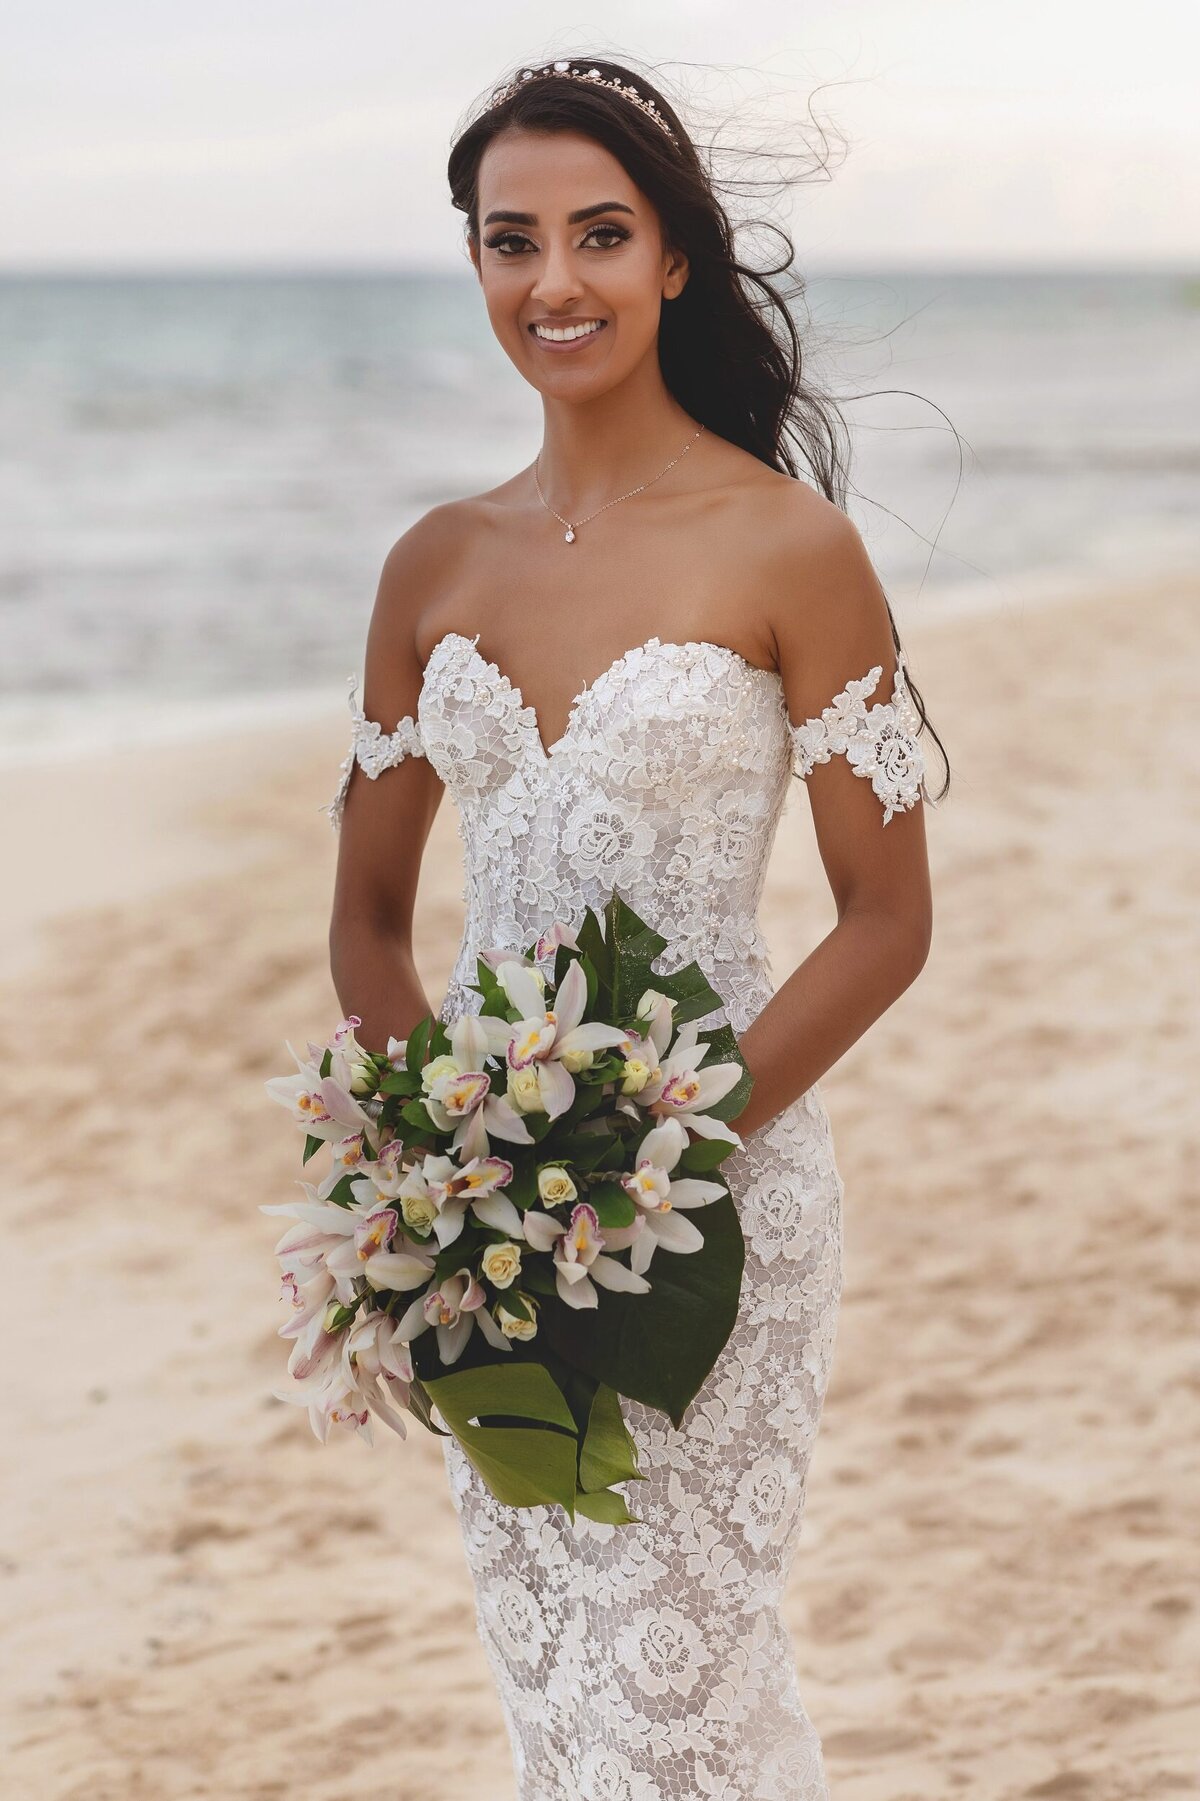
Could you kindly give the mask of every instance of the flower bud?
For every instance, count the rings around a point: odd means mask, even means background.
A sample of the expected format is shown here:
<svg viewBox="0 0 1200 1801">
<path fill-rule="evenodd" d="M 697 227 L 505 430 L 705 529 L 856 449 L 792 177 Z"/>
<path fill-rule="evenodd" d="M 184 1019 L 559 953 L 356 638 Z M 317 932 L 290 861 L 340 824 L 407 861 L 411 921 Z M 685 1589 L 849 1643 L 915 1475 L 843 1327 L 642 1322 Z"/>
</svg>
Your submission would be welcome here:
<svg viewBox="0 0 1200 1801">
<path fill-rule="evenodd" d="M 502 1332 L 507 1337 L 520 1340 L 530 1340 L 537 1334 L 536 1317 L 525 1319 L 509 1313 L 501 1302 L 496 1308 L 496 1317 Z M 533 1314 L 536 1308 L 536 1303 L 531 1296 L 520 1292 L 519 1297 Z"/>
<path fill-rule="evenodd" d="M 578 1191 L 576 1185 L 567 1170 L 560 1165 L 546 1165 L 538 1170 L 537 1181 L 539 1197 L 545 1207 L 550 1208 L 575 1201 Z"/>
</svg>

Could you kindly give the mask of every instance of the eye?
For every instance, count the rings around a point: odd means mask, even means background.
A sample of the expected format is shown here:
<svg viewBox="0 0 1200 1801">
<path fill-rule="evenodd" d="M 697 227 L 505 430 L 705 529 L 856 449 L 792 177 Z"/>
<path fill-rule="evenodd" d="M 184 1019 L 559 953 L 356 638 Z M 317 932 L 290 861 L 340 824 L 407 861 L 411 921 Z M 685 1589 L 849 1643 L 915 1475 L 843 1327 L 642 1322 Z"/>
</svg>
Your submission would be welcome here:
<svg viewBox="0 0 1200 1801">
<path fill-rule="evenodd" d="M 498 234 L 491 238 L 484 238 L 485 247 L 499 251 L 503 255 L 513 255 L 514 251 L 504 249 L 505 245 L 526 243 L 530 241 L 518 232 L 508 231 Z"/>
<path fill-rule="evenodd" d="M 628 239 L 631 234 L 626 228 L 612 223 L 601 223 L 591 228 L 585 237 L 592 237 L 597 233 L 606 234 L 619 243 Z M 604 248 L 613 248 L 614 244 L 608 244 Z"/>
</svg>

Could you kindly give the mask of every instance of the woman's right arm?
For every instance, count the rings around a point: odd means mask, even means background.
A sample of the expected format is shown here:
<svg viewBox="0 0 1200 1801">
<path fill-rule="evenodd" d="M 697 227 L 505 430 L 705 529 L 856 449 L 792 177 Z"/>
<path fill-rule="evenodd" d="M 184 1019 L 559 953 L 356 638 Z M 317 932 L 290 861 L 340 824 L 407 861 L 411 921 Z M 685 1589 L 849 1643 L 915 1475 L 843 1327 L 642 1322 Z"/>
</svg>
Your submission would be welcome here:
<svg viewBox="0 0 1200 1801">
<path fill-rule="evenodd" d="M 371 758 L 352 762 L 342 804 L 339 847 L 329 934 L 331 976 L 344 1014 L 356 1013 L 362 1022 L 355 1035 L 368 1050 L 385 1052 L 389 1036 L 405 1039 L 423 1016 L 433 1011 L 424 994 L 412 953 L 412 922 L 422 856 L 443 791 L 442 782 L 423 753 L 413 732 L 423 673 L 414 635 L 422 609 L 444 583 L 450 542 L 447 515 L 452 508 L 440 506 L 416 523 L 392 548 L 384 562 L 367 637 L 360 711 L 387 737 L 407 718 L 402 738 L 370 780 Z"/>
</svg>

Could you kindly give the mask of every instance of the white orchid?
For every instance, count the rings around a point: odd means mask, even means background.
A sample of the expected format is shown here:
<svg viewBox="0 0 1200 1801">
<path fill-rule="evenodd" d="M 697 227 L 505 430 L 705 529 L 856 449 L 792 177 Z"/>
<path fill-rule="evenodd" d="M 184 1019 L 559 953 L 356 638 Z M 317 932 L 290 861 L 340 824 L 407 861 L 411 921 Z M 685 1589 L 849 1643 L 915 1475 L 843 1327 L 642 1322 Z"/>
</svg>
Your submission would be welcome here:
<svg viewBox="0 0 1200 1801">
<path fill-rule="evenodd" d="M 327 1274 L 332 1280 L 332 1292 L 341 1304 L 348 1305 L 357 1297 L 356 1279 L 363 1277 L 376 1289 L 403 1290 L 414 1288 L 427 1281 L 433 1269 L 433 1258 L 406 1240 L 404 1252 L 391 1249 L 400 1221 L 394 1209 L 378 1209 L 373 1184 L 361 1184 L 368 1192 L 348 1208 L 317 1199 L 314 1185 L 301 1182 L 308 1199 L 260 1207 L 264 1213 L 290 1215 L 299 1222 L 285 1233 L 274 1248 L 286 1278 L 291 1277 L 296 1299 L 299 1287 Z"/>
<path fill-rule="evenodd" d="M 473 1158 L 463 1166 L 447 1155 L 428 1153 L 398 1184 L 397 1195 L 402 1210 L 410 1214 L 419 1209 L 422 1217 L 428 1217 L 438 1245 L 443 1248 L 459 1238 L 469 1209 L 480 1222 L 504 1231 L 515 1237 L 521 1237 L 521 1216 L 508 1197 L 496 1191 L 513 1178 L 514 1169 L 511 1163 L 500 1157 Z"/>
<path fill-rule="evenodd" d="M 691 1221 L 680 1218 L 676 1210 L 705 1206 L 727 1192 L 721 1183 L 683 1176 L 672 1181 L 670 1173 L 689 1142 L 682 1118 L 674 1117 L 661 1120 L 643 1139 L 636 1154 L 634 1171 L 621 1179 L 621 1185 L 639 1210 L 643 1229 L 632 1242 L 631 1268 L 643 1274 L 658 1247 L 680 1253 L 697 1252 L 704 1244 L 703 1236 Z"/>
<path fill-rule="evenodd" d="M 610 1255 L 605 1254 L 605 1245 L 611 1243 L 610 1233 L 600 1227 L 596 1210 L 586 1201 L 575 1205 L 566 1224 L 541 1211 L 530 1211 L 525 1216 L 525 1237 L 534 1250 L 553 1251 L 557 1293 L 565 1303 L 575 1309 L 597 1307 L 599 1298 L 594 1284 L 616 1291 L 641 1293 L 649 1290 L 650 1284 Z"/>
<path fill-rule="evenodd" d="M 737 1061 L 719 1063 L 710 1068 L 700 1067 L 713 1048 L 711 1042 L 697 1043 L 698 1025 L 694 1019 L 681 1027 L 669 1051 L 662 1057 L 657 1076 L 636 1094 L 636 1107 L 664 1118 L 673 1118 L 702 1137 L 725 1140 L 737 1146 L 742 1145 L 741 1137 L 724 1121 L 704 1111 L 728 1095 L 742 1077 L 742 1067 Z"/>
<path fill-rule="evenodd" d="M 620 1028 L 599 1022 L 581 1024 L 587 1001 L 587 979 L 579 959 L 572 959 L 558 988 L 553 1009 L 546 1009 L 544 977 L 527 963 L 511 959 L 500 964 L 496 978 L 520 1017 L 511 1030 L 507 1056 L 511 1087 L 514 1077 L 518 1078 L 518 1103 L 526 1112 L 535 1110 L 525 1102 L 535 1099 L 552 1120 L 568 1110 L 576 1096 L 571 1061 L 609 1046 L 622 1046 L 628 1035 Z"/>
<path fill-rule="evenodd" d="M 397 1321 L 397 1331 L 404 1340 L 411 1341 L 430 1326 L 435 1326 L 441 1362 L 445 1365 L 455 1362 L 462 1353 L 474 1324 L 478 1324 L 489 1344 L 498 1349 L 510 1350 L 511 1346 L 488 1311 L 486 1290 L 465 1266 L 435 1286 L 432 1282 L 426 1292 L 415 1299 Z"/>
<path fill-rule="evenodd" d="M 450 1032 L 450 1051 L 427 1064 L 422 1074 L 426 1111 L 438 1131 L 455 1133 L 449 1147 L 469 1158 L 487 1157 L 492 1136 L 511 1143 L 529 1144 L 534 1140 L 509 1096 L 492 1093 L 490 1077 L 481 1067 L 486 1056 L 505 1060 L 513 1027 L 499 1016 L 464 1014 L 455 1021 Z"/>
</svg>

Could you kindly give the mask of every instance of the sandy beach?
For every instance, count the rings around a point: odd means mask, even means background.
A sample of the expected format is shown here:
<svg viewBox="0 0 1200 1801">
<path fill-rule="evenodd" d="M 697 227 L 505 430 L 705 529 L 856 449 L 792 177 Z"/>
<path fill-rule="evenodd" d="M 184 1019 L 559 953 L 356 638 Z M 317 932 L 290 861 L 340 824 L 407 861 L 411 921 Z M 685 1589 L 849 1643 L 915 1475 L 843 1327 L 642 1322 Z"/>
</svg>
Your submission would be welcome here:
<svg viewBox="0 0 1200 1801">
<path fill-rule="evenodd" d="M 911 665 L 955 768 L 950 798 L 927 818 L 937 907 L 932 955 L 919 981 L 823 1081 L 847 1192 L 844 1308 L 788 1608 L 805 1703 L 823 1739 L 834 1801 L 1132 1801 L 1200 1795 L 1200 1417 L 1197 1138 L 1188 1103 L 1200 1067 L 1195 910 L 1200 889 L 1199 588 L 1147 585 L 906 628 Z M 8 1103 L 4 1111 L 7 1393 L 15 1415 L 3 1492 L 3 1796 L 14 1801 L 283 1801 L 510 1801 L 510 1763 L 437 1444 L 424 1433 L 318 1446 L 301 1412 L 271 1398 L 287 1362 L 267 1202 L 291 1195 L 299 1142 L 261 1085 L 290 1067 L 283 1039 L 325 1034 L 339 1015 L 324 956 L 335 841 L 319 805 L 332 794 L 348 730 L 340 669 L 319 723 L 0 773 L 10 834 L 0 1014 Z M 798 782 L 780 828 L 763 915 L 779 984 L 834 918 Z M 446 797 L 424 862 L 416 950 L 431 1005 L 443 994 L 461 923 L 459 843 Z"/>
</svg>

